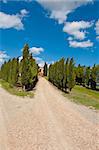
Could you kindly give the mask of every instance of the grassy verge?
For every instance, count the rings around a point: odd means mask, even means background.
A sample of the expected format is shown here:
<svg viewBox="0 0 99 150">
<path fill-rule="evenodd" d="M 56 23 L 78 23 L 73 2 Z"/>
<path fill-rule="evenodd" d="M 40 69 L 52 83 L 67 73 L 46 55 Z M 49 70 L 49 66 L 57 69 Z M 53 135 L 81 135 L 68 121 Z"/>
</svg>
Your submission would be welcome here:
<svg viewBox="0 0 99 150">
<path fill-rule="evenodd" d="M 99 91 L 94 91 L 90 89 L 88 89 L 84 87 L 78 86 L 76 85 L 70 94 L 65 94 L 64 92 L 64 95 L 70 99 L 70 100 L 79 104 L 81 104 L 87 106 L 91 108 L 91 107 L 95 109 L 99 109 Z"/>
<path fill-rule="evenodd" d="M 48 76 L 43 77 L 47 80 L 48 80 Z"/>
<path fill-rule="evenodd" d="M 35 95 L 34 94 L 33 91 L 28 91 L 30 92 L 23 91 L 11 86 L 9 83 L 2 80 L 0 80 L 0 83 L 1 87 L 2 87 L 10 93 L 17 96 L 22 96 L 23 97 L 27 96 L 31 98 Z"/>
</svg>

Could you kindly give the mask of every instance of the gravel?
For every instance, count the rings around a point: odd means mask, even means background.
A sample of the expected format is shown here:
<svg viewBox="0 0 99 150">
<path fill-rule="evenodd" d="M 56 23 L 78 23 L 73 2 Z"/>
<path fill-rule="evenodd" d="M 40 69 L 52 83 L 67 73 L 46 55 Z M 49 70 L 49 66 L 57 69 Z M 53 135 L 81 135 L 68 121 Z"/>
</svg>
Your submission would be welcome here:
<svg viewBox="0 0 99 150">
<path fill-rule="evenodd" d="M 99 140 L 98 142 L 99 136 L 99 113 L 84 106 L 78 105 L 71 102 L 62 95 L 62 93 L 53 86 L 45 79 L 41 77 L 38 82 L 36 87 L 35 94 L 34 98 L 21 98 L 10 94 L 0 87 L 0 150 L 98 150 L 99 148 Z"/>
</svg>

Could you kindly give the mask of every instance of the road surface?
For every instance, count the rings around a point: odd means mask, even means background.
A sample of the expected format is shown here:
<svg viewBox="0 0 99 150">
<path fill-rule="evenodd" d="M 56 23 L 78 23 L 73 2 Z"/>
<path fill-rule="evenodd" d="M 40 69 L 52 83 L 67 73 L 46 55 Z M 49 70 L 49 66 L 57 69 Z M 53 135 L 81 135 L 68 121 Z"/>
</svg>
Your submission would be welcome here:
<svg viewBox="0 0 99 150">
<path fill-rule="evenodd" d="M 73 103 L 66 99 L 58 89 L 50 84 L 48 81 L 43 78 L 40 78 L 35 90 L 35 94 L 34 98 L 21 98 L 10 94 L 0 87 L 0 150 L 98 150 L 99 148 L 99 127 L 99 113 L 84 106 L 78 105 Z"/>
</svg>

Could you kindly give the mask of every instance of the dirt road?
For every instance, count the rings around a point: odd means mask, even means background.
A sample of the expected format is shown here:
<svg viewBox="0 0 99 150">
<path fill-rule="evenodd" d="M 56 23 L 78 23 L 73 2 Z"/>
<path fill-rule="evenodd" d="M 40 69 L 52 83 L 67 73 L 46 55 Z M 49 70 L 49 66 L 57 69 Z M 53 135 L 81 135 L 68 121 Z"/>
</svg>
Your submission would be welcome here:
<svg viewBox="0 0 99 150">
<path fill-rule="evenodd" d="M 99 113 L 93 110 L 91 110 L 83 106 L 77 105 L 71 102 L 64 97 L 61 92 L 51 85 L 49 82 L 42 78 L 40 78 L 35 91 L 35 97 L 30 99 L 31 98 L 22 98 L 11 95 L 4 90 L 0 86 L 0 150 L 98 150 L 99 148 L 99 129 L 98 131 L 99 123 Z"/>
</svg>

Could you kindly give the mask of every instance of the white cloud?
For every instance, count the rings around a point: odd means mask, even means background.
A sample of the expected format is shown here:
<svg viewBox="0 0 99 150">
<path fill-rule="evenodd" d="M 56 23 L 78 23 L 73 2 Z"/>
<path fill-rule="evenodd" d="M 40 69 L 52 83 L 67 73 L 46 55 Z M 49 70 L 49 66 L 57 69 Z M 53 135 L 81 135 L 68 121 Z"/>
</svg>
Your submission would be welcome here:
<svg viewBox="0 0 99 150">
<path fill-rule="evenodd" d="M 23 17 L 27 15 L 28 13 L 29 12 L 25 9 L 23 9 L 19 12 L 21 13 L 21 17 Z"/>
<path fill-rule="evenodd" d="M 0 28 L 3 29 L 13 28 L 19 30 L 24 29 L 24 26 L 22 22 L 23 17 L 25 17 L 26 16 L 28 12 L 24 9 L 20 11 L 20 14 L 18 14 L 14 15 L 16 14 L 9 15 L 11 14 L 7 14 L 3 12 L 0 12 Z"/>
<path fill-rule="evenodd" d="M 31 51 L 29 52 L 35 55 L 37 55 L 44 51 L 45 50 L 41 47 L 33 47 L 29 49 Z"/>
<path fill-rule="evenodd" d="M 39 66 L 42 67 L 44 66 L 44 62 L 45 63 L 43 59 L 39 57 L 34 57 L 34 58 Z"/>
<path fill-rule="evenodd" d="M 0 0 L 1 1 L 4 3 L 7 3 L 7 0 Z"/>
<path fill-rule="evenodd" d="M 67 15 L 76 9 L 76 8 L 86 4 L 90 2 L 93 2 L 93 0 L 56 0 L 58 1 L 54 0 L 36 0 L 37 2 L 41 4 L 44 8 L 48 10 L 50 15 L 49 16 L 49 17 L 54 19 L 58 21 L 59 25 L 60 23 L 64 23 L 66 21 L 67 17 Z"/>
<path fill-rule="evenodd" d="M 99 19 L 96 23 L 96 28 L 95 26 L 96 34 L 99 35 Z"/>
<path fill-rule="evenodd" d="M 99 40 L 99 36 L 97 36 L 96 39 Z"/>
<path fill-rule="evenodd" d="M 72 37 L 67 37 L 69 38 L 66 40 L 71 41 L 74 39 Z"/>
<path fill-rule="evenodd" d="M 81 42 L 73 41 L 69 41 L 70 48 L 71 47 L 78 48 L 76 47 L 83 48 L 92 47 L 93 45 L 93 43 L 89 40 Z"/>
<path fill-rule="evenodd" d="M 64 24 L 64 26 L 63 31 L 69 34 L 70 35 L 72 36 L 68 38 L 68 40 L 71 45 L 72 46 L 76 47 L 76 46 L 84 48 L 82 47 L 89 47 L 93 46 L 93 43 L 89 41 L 91 40 L 80 42 L 72 41 L 75 39 L 77 39 L 82 40 L 86 38 L 86 34 L 89 32 L 86 32 L 86 29 L 91 27 L 93 24 L 92 22 L 84 21 L 82 21 L 66 22 L 68 15 L 72 12 L 77 8 L 83 5 L 85 5 L 89 3 L 93 3 L 95 1 L 93 0 L 57 0 L 57 3 L 56 0 L 35 0 L 44 7 L 44 9 L 48 10 L 48 14 L 50 18 L 55 20 L 58 21 L 59 24 Z M 83 44 L 85 45 L 82 45 Z"/>
<path fill-rule="evenodd" d="M 0 0 L 0 2 L 6 3 L 10 1 L 14 1 L 12 2 L 17 1 L 23 1 L 28 2 L 32 2 L 34 0 Z"/>
<path fill-rule="evenodd" d="M 6 53 L 5 51 L 0 51 L 0 64 L 4 63 L 5 60 L 9 58 L 9 57 Z"/>
<path fill-rule="evenodd" d="M 23 56 L 21 56 L 17 59 L 19 59 L 19 63 L 23 58 Z"/>
<path fill-rule="evenodd" d="M 80 21 L 76 22 L 78 21 L 74 21 L 72 22 L 66 22 L 63 28 L 63 31 L 73 36 L 74 36 L 74 38 L 82 40 L 85 39 L 86 35 L 85 37 L 86 31 L 83 30 L 89 28 L 94 24 L 91 22 Z"/>
<path fill-rule="evenodd" d="M 49 64 L 54 64 L 54 61 L 48 61 L 46 62 L 48 67 L 51 65 Z"/>
<path fill-rule="evenodd" d="M 99 40 L 99 18 L 98 21 L 97 21 L 95 26 L 96 34 L 96 36 L 97 34 L 96 39 Z"/>
<path fill-rule="evenodd" d="M 62 24 L 66 19 L 66 15 L 64 11 L 58 11 L 60 10 L 56 11 L 52 11 L 52 12 L 50 16 L 50 18 L 52 18 L 53 20 L 53 18 L 59 21 L 57 22 L 60 24 Z"/>
</svg>

